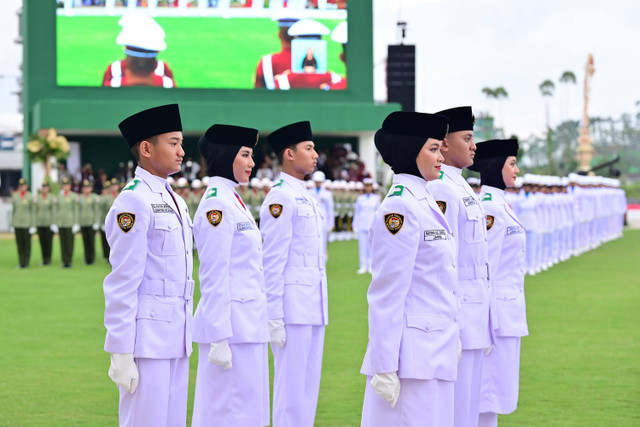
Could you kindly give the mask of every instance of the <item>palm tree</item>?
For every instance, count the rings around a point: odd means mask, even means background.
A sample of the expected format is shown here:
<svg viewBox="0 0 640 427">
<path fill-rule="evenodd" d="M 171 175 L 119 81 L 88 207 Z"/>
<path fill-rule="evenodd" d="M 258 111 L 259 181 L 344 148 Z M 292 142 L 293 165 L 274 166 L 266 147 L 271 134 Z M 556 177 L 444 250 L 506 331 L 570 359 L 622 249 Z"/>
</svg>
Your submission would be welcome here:
<svg viewBox="0 0 640 427">
<path fill-rule="evenodd" d="M 546 116 L 547 138 L 547 155 L 549 171 L 550 174 L 555 175 L 556 170 L 555 165 L 553 158 L 552 129 L 551 131 L 549 112 L 549 104 L 548 99 L 545 104 Z M 543 97 L 552 97 L 554 93 L 555 87 L 554 83 L 548 79 L 544 81 L 538 86 Z"/>
<path fill-rule="evenodd" d="M 501 98 L 508 98 L 508 93 L 504 87 L 501 86 L 494 89 L 488 87 L 484 87 L 481 91 L 491 100 L 492 99 L 497 100 L 499 103 L 501 100 Z M 502 115 L 502 105 L 500 102 L 500 114 L 501 118 L 500 120 L 502 129 L 504 130 L 504 125 Z"/>
<path fill-rule="evenodd" d="M 559 77 L 559 82 L 567 86 L 566 98 L 565 113 L 565 120 L 568 120 L 570 107 L 570 97 L 569 84 L 576 84 L 576 77 L 574 73 L 570 71 L 566 71 L 562 73 L 560 79 Z"/>
</svg>

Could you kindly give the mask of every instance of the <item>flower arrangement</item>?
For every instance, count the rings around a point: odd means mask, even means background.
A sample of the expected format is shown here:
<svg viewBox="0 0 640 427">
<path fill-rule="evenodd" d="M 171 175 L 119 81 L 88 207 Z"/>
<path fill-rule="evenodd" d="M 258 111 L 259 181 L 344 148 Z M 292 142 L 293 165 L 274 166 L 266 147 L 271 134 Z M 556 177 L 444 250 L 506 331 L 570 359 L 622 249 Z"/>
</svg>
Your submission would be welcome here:
<svg viewBox="0 0 640 427">
<path fill-rule="evenodd" d="M 47 131 L 42 131 L 38 134 L 32 134 L 30 140 L 27 144 L 27 148 L 31 162 L 43 162 L 47 165 L 51 156 L 57 160 L 64 160 L 69 157 L 70 151 L 70 146 L 68 140 L 63 136 L 58 134 L 54 128 L 51 128 Z M 46 132 L 46 136 L 41 135 Z"/>
</svg>

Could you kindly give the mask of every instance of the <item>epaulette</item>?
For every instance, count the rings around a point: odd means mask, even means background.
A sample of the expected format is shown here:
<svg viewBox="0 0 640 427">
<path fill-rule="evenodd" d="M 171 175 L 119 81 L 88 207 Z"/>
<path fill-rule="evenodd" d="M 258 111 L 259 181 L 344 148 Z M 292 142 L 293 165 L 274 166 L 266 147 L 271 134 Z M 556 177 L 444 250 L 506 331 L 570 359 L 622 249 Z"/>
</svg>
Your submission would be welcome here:
<svg viewBox="0 0 640 427">
<path fill-rule="evenodd" d="M 122 190 L 123 191 L 130 190 L 134 190 L 140 181 L 139 179 L 134 179 L 128 183 Z"/>
<path fill-rule="evenodd" d="M 402 185 L 395 185 L 390 191 L 387 197 L 400 196 L 402 195 L 404 190 L 404 186 Z"/>
<path fill-rule="evenodd" d="M 483 197 L 482 201 L 492 201 L 492 194 L 490 193 L 485 193 Z"/>
<path fill-rule="evenodd" d="M 283 179 L 280 179 L 277 183 L 272 186 L 272 188 L 278 187 L 282 186 L 283 183 Z"/>
<path fill-rule="evenodd" d="M 209 189 L 208 189 L 205 195 L 205 199 L 207 199 L 213 197 L 217 197 L 217 187 L 213 187 Z"/>
<path fill-rule="evenodd" d="M 445 174 L 444 171 L 441 170 L 439 173 L 439 177 L 438 178 L 439 180 L 443 180 Z"/>
</svg>

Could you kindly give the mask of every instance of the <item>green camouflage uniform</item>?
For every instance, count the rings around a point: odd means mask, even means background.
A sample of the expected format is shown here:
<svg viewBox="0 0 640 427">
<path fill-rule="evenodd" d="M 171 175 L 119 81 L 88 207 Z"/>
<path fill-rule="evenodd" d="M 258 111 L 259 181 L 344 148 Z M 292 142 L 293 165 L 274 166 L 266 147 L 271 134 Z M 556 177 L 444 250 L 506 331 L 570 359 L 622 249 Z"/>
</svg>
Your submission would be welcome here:
<svg viewBox="0 0 640 427">
<path fill-rule="evenodd" d="M 98 224 L 100 216 L 100 196 L 94 193 L 92 193 L 87 196 L 81 193 L 78 197 L 78 225 L 80 226 L 83 242 L 85 263 L 91 265 L 95 259 L 95 235 L 96 231 L 94 225 Z"/>
<path fill-rule="evenodd" d="M 66 194 L 62 190 L 58 198 L 55 220 L 59 229 L 59 233 L 63 266 L 70 267 L 72 262 L 74 243 L 74 236 L 72 230 L 72 226 L 77 225 L 78 211 L 78 198 L 76 193 L 70 191 Z"/>
</svg>

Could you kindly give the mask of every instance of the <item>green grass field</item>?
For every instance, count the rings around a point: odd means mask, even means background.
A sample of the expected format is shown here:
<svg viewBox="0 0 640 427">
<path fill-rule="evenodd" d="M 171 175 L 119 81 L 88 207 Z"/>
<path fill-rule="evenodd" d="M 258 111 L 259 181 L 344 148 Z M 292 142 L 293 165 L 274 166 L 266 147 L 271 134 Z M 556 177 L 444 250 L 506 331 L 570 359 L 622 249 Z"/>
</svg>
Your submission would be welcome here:
<svg viewBox="0 0 640 427">
<path fill-rule="evenodd" d="M 500 418 L 500 426 L 640 426 L 640 230 L 627 230 L 623 238 L 566 262 L 527 280 L 526 287 L 530 336 L 523 339 L 520 403 L 516 413 Z M 117 424 L 117 390 L 107 376 L 108 356 L 102 349 L 104 341 L 102 280 L 110 270 L 105 263 L 86 267 L 82 261 L 80 239 L 76 241 L 75 264 L 71 270 L 60 268 L 58 240 L 54 241 L 53 266 L 40 267 L 39 246 L 35 237 L 30 269 L 18 270 L 13 236 L 0 237 L 0 322 L 2 326 L 0 360 L 0 425 L 23 426 L 112 426 Z M 330 324 L 327 329 L 323 372 L 316 426 L 358 426 L 365 380 L 359 373 L 367 337 L 367 312 L 366 295 L 368 276 L 357 276 L 357 242 L 331 243 L 329 260 Z M 190 410 L 192 403 L 197 361 L 195 354 L 191 357 Z"/>
<path fill-rule="evenodd" d="M 165 29 L 167 49 L 159 54 L 157 58 L 167 62 L 173 71 L 177 88 L 216 88 L 253 89 L 256 67 L 262 56 L 281 50 L 277 24 L 268 18 L 242 18 L 228 19 L 213 17 L 159 17 L 155 20 Z M 61 86 L 101 86 L 104 72 L 113 61 L 124 58 L 123 47 L 116 44 L 116 38 L 121 28 L 118 24 L 119 16 L 57 16 L 57 83 Z M 328 69 L 345 76 L 345 64 L 338 58 L 343 47 L 326 36 Z M 318 20 L 332 30 L 341 21 L 335 20 Z"/>
</svg>

